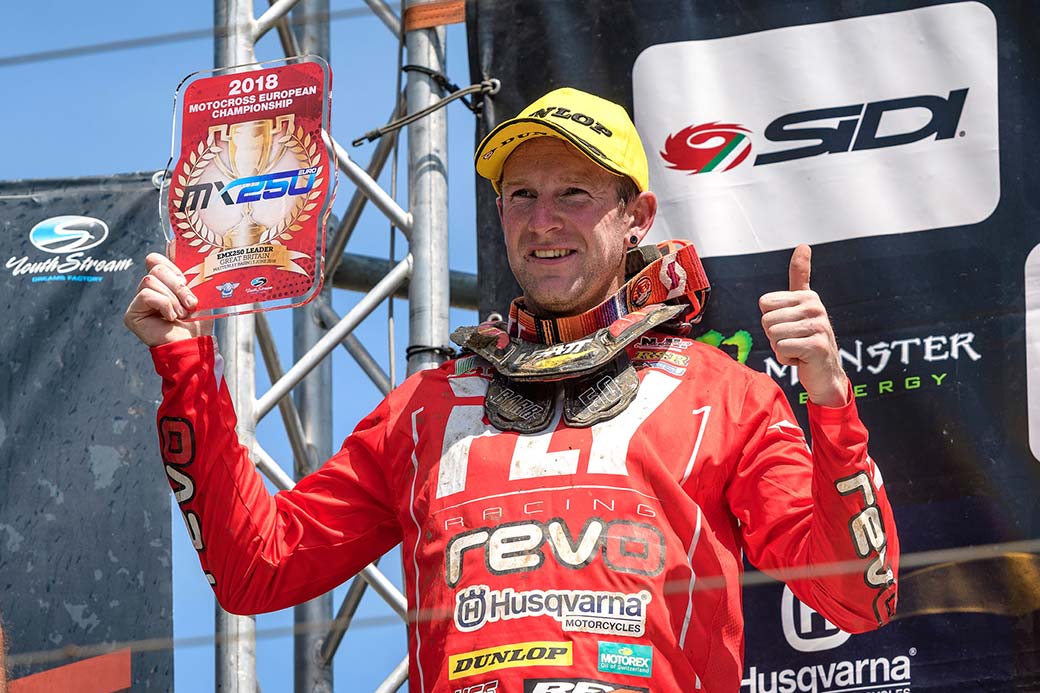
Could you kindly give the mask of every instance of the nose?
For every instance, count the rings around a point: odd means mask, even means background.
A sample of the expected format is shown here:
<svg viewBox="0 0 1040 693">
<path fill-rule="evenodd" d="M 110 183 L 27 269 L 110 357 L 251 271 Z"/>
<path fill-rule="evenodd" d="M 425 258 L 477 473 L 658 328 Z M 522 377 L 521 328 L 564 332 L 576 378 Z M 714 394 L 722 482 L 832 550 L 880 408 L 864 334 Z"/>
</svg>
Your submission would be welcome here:
<svg viewBox="0 0 1040 693">
<path fill-rule="evenodd" d="M 551 195 L 539 195 L 533 202 L 528 220 L 528 226 L 531 231 L 545 233 L 557 230 L 562 227 L 556 203 Z"/>
</svg>

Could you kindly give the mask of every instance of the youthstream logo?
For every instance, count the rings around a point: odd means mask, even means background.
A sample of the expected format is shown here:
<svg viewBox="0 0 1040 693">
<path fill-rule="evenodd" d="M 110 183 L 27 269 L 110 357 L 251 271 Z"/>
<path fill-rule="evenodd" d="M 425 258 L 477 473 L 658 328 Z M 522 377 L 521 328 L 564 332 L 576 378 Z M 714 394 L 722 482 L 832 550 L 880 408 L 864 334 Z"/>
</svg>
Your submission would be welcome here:
<svg viewBox="0 0 1040 693">
<path fill-rule="evenodd" d="M 799 669 L 759 670 L 757 666 L 751 666 L 746 677 L 741 682 L 741 693 L 838 693 L 844 691 L 860 693 L 909 693 L 911 689 L 911 657 L 917 653 L 912 647 L 908 655 L 901 655 L 890 658 L 883 657 L 848 660 L 803 666 Z"/>
<path fill-rule="evenodd" d="M 104 281 L 104 275 L 126 271 L 134 266 L 133 258 L 106 259 L 93 257 L 85 252 L 101 245 L 108 238 L 108 226 L 103 221 L 89 217 L 65 215 L 46 219 L 36 224 L 28 234 L 30 241 L 37 250 L 50 255 L 11 257 L 5 262 L 5 268 L 14 276 L 29 276 L 32 283 L 45 282 L 74 282 L 95 283 Z"/>
</svg>

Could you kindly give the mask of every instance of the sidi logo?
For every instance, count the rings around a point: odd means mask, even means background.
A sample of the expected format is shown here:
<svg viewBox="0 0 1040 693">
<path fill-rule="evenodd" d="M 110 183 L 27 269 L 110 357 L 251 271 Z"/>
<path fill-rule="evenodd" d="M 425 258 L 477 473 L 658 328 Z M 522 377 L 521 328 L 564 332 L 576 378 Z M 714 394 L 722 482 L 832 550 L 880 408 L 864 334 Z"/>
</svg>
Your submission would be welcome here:
<svg viewBox="0 0 1040 693">
<path fill-rule="evenodd" d="M 771 122 L 765 129 L 765 138 L 772 142 L 813 142 L 811 144 L 759 154 L 755 160 L 755 166 L 785 162 L 814 156 L 905 145 L 935 136 L 936 141 L 947 140 L 955 136 L 969 89 L 965 88 L 949 92 L 949 96 L 923 95 L 879 101 L 869 103 L 804 111 L 784 115 Z M 896 112 L 910 109 L 922 109 L 929 114 L 928 122 L 907 132 L 904 126 L 882 136 L 882 121 L 887 114 L 892 121 Z"/>
<path fill-rule="evenodd" d="M 711 122 L 705 124 L 688 126 L 673 134 L 668 136 L 660 155 L 669 168 L 693 174 L 714 171 L 728 171 L 743 162 L 751 152 L 751 141 L 748 136 L 751 130 L 738 124 Z"/>
<path fill-rule="evenodd" d="M 821 616 L 815 610 L 799 601 L 785 584 L 781 601 L 781 622 L 784 635 L 789 645 L 794 649 L 801 652 L 816 652 L 835 648 L 845 643 L 851 635 L 839 629 Z"/>
<path fill-rule="evenodd" d="M 764 139 L 774 143 L 801 143 L 797 146 L 761 153 L 754 159 L 753 166 L 782 163 L 810 157 L 905 145 L 933 137 L 936 142 L 955 137 L 969 89 L 950 91 L 949 96 L 923 95 L 846 106 L 822 108 L 786 114 L 775 119 L 765 128 Z M 660 154 L 669 167 L 692 174 L 713 171 L 728 171 L 747 159 L 752 147 L 747 128 L 733 124 L 708 123 L 700 126 L 690 126 L 668 137 Z M 897 119 L 896 112 L 910 109 L 922 109 L 929 114 L 928 120 L 921 126 L 912 118 L 902 118 L 912 123 L 911 129 L 886 125 Z M 887 130 L 881 129 L 884 118 Z"/>
<path fill-rule="evenodd" d="M 659 198 L 659 212 L 649 239 L 689 238 L 703 256 L 735 255 L 791 248 L 801 242 L 818 243 L 978 224 L 992 214 L 1000 198 L 996 23 L 992 11 L 980 2 L 961 2 L 704 40 L 652 45 L 637 57 L 633 69 L 634 116 L 642 139 L 659 153 L 648 158 L 650 185 Z"/>
</svg>

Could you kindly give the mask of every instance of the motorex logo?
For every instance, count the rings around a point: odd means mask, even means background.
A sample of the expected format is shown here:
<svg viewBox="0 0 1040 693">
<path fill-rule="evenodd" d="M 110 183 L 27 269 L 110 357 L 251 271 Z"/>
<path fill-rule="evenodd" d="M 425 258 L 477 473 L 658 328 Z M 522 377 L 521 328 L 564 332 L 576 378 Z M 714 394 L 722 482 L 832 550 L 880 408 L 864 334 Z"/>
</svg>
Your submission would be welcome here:
<svg viewBox="0 0 1040 693">
<path fill-rule="evenodd" d="M 109 227 L 104 221 L 90 217 L 74 215 L 63 215 L 46 219 L 36 224 L 29 233 L 29 240 L 36 248 L 44 252 L 59 254 L 71 253 L 96 247 L 105 241 L 109 234 Z"/>
<path fill-rule="evenodd" d="M 629 675 L 649 678 L 652 674 L 653 654 L 653 648 L 649 646 L 634 644 L 598 641 L 598 671 L 603 672 Z"/>
<path fill-rule="evenodd" d="M 659 199 L 658 215 L 648 240 L 683 238 L 694 241 L 701 256 L 738 255 L 786 249 L 803 242 L 811 244 L 975 225 L 992 215 L 1000 198 L 996 19 L 990 9 L 980 2 L 959 2 L 719 38 L 650 45 L 635 59 L 632 81 L 635 122 L 648 151 L 650 185 Z"/>
<path fill-rule="evenodd" d="M 845 643 L 851 635 L 839 629 L 795 597 L 789 588 L 785 585 L 781 602 L 781 622 L 784 635 L 789 645 L 794 649 L 801 652 L 816 652 L 835 648 Z"/>
</svg>

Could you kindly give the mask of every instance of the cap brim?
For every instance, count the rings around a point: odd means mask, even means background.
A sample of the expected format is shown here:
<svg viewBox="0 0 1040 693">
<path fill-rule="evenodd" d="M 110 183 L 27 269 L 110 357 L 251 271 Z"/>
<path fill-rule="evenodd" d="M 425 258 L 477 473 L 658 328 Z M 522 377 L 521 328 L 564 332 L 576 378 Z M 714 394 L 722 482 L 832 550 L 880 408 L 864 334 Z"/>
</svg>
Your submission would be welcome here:
<svg viewBox="0 0 1040 693">
<path fill-rule="evenodd" d="M 532 118 L 514 118 L 502 123 L 490 132 L 480 144 L 474 156 L 475 167 L 478 174 L 491 181 L 496 191 L 500 194 L 499 183 L 505 161 L 516 147 L 536 137 L 545 136 L 557 137 L 568 142 L 593 162 L 614 175 L 630 177 L 628 173 L 619 169 L 612 161 L 591 144 L 562 127 L 542 119 Z M 502 143 L 495 147 L 490 146 L 496 142 Z"/>
</svg>

